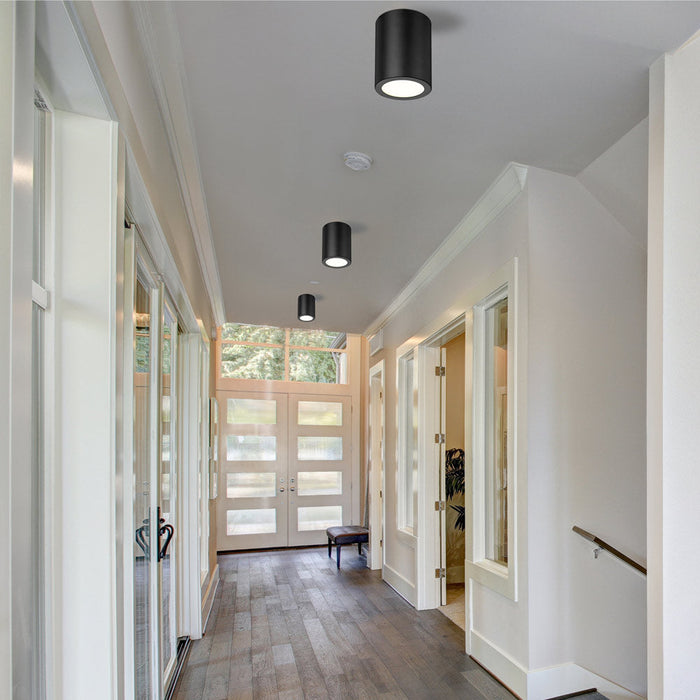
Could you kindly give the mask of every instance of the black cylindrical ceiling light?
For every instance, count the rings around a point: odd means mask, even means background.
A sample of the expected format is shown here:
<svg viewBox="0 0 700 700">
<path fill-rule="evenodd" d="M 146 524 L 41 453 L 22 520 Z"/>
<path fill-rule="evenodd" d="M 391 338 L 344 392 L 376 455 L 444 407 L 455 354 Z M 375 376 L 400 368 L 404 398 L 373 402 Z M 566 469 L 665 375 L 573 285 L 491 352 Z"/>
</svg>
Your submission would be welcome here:
<svg viewBox="0 0 700 700">
<path fill-rule="evenodd" d="M 337 221 L 328 223 L 323 226 L 322 249 L 322 261 L 326 266 L 334 268 L 341 268 L 351 265 L 351 227 L 346 223 Z"/>
<path fill-rule="evenodd" d="M 375 51 L 375 89 L 380 95 L 395 99 L 405 100 L 423 97 L 431 92 L 431 21 L 427 16 L 415 10 L 403 9 L 386 11 L 376 20 Z"/>
<path fill-rule="evenodd" d="M 310 322 L 314 320 L 315 316 L 315 296 L 311 294 L 306 293 L 298 296 L 298 319 L 303 322 Z"/>
</svg>

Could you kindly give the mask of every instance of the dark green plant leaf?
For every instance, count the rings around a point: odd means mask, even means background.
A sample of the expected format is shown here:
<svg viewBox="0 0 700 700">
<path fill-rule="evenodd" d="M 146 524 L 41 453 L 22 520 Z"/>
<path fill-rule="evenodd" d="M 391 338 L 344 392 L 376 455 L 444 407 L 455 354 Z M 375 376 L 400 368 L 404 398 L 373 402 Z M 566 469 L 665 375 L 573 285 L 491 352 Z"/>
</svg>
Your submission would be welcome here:
<svg viewBox="0 0 700 700">
<path fill-rule="evenodd" d="M 446 495 L 448 500 L 452 499 L 455 495 L 461 495 L 465 493 L 464 454 L 464 450 L 457 448 L 451 448 L 445 452 L 445 485 Z"/>
<path fill-rule="evenodd" d="M 458 516 L 455 522 L 455 528 L 461 531 L 465 530 L 465 506 L 459 506 L 451 505 L 450 507 L 458 513 Z"/>
</svg>

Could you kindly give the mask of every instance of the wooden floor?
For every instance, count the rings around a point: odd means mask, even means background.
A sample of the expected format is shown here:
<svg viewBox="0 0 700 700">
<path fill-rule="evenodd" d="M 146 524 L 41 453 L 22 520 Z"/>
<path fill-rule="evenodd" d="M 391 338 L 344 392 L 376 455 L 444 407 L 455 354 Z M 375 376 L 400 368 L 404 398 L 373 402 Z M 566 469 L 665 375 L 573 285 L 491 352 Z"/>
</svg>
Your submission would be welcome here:
<svg viewBox="0 0 700 700">
<path fill-rule="evenodd" d="M 514 697 L 464 654 L 464 632 L 437 610 L 416 611 L 381 580 L 379 572 L 370 571 L 354 546 L 343 547 L 342 568 L 339 573 L 324 548 L 224 555 L 219 556 L 221 579 L 205 638 L 194 642 L 175 696 L 177 700 L 213 700 L 257 698 L 465 698 L 475 700 L 510 700 Z"/>
</svg>

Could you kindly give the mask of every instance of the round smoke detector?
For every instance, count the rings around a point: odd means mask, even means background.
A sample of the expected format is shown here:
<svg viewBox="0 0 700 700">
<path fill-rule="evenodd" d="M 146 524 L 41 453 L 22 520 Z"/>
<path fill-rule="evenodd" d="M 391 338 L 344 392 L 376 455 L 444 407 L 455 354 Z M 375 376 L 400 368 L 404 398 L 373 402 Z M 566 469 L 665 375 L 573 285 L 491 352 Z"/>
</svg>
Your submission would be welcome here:
<svg viewBox="0 0 700 700">
<path fill-rule="evenodd" d="M 368 170 L 372 164 L 372 159 L 369 155 L 359 152 L 348 152 L 344 154 L 344 162 L 346 166 L 355 171 L 359 171 Z"/>
</svg>

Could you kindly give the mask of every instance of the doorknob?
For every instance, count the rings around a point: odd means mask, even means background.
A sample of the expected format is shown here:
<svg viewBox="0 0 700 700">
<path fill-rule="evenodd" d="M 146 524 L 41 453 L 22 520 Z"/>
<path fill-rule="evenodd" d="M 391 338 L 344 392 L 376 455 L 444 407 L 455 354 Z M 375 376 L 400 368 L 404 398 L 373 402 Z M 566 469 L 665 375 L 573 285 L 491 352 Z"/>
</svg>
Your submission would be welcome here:
<svg viewBox="0 0 700 700">
<path fill-rule="evenodd" d="M 283 488 L 282 486 L 279 490 L 280 492 L 284 492 L 285 490 L 284 486 Z"/>
<path fill-rule="evenodd" d="M 135 539 L 147 559 L 150 555 L 150 548 L 148 543 L 149 533 L 148 519 L 145 519 L 142 526 L 136 529 L 135 534 Z"/>
<path fill-rule="evenodd" d="M 295 491 L 295 487 L 290 487 L 290 491 L 293 492 Z"/>
<path fill-rule="evenodd" d="M 159 537 L 166 533 L 167 535 L 165 542 L 159 551 L 158 558 L 159 562 L 160 561 L 165 558 L 170 543 L 174 534 L 174 528 L 171 524 L 161 525 L 159 532 Z M 164 522 L 164 519 L 161 519 L 161 522 Z"/>
</svg>

